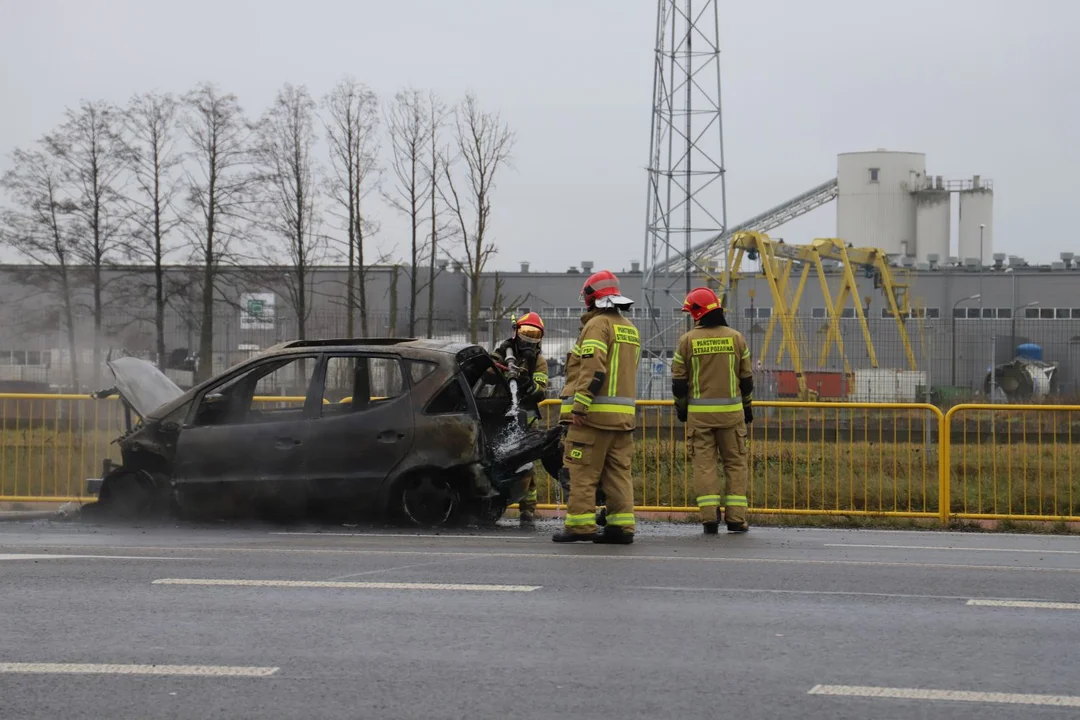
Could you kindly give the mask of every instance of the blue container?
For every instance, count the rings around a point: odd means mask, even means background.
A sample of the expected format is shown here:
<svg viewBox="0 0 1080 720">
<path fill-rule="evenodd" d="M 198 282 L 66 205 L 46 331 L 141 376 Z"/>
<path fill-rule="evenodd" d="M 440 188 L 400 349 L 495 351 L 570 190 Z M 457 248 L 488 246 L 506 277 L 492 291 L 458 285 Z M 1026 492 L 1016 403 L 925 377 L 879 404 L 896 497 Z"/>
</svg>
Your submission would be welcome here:
<svg viewBox="0 0 1080 720">
<path fill-rule="evenodd" d="M 1042 360 L 1042 348 L 1040 345 L 1032 343 L 1026 343 L 1017 347 L 1016 351 L 1017 357 L 1040 361 Z"/>
</svg>

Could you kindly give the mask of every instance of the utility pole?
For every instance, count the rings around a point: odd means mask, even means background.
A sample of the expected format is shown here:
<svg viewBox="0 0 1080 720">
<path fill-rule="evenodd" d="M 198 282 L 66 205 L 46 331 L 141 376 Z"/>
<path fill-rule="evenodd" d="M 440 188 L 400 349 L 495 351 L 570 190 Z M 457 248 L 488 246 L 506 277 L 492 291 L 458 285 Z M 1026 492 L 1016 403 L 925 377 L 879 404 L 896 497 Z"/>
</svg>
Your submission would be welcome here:
<svg viewBox="0 0 1080 720">
<path fill-rule="evenodd" d="M 687 295 L 693 286 L 693 275 L 710 260 L 689 258 L 692 247 L 723 234 L 727 230 L 726 193 L 720 83 L 719 0 L 657 0 L 653 87 L 649 155 L 647 169 L 646 228 L 643 259 L 642 302 L 649 320 L 643 330 L 643 352 L 647 358 L 671 342 L 663 336 L 671 321 L 664 322 L 681 279 Z M 717 253 L 723 256 L 721 271 L 726 270 L 726 251 Z M 666 267 L 675 258 L 678 267 Z M 660 318 L 652 310 L 661 306 Z"/>
</svg>

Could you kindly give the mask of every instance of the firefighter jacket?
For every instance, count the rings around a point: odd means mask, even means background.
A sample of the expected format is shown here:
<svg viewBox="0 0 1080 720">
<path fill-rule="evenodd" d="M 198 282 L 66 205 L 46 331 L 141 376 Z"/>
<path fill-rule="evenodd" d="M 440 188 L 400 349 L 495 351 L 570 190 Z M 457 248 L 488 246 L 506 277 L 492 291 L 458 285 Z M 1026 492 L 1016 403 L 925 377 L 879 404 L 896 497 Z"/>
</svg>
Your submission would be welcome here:
<svg viewBox="0 0 1080 720">
<path fill-rule="evenodd" d="M 505 364 L 508 349 L 510 349 L 516 361 L 532 381 L 534 388 L 528 396 L 522 399 L 524 403 L 537 407 L 544 398 L 548 382 L 548 365 L 539 346 L 534 354 L 527 356 L 523 356 L 514 345 L 514 339 L 510 338 L 501 343 L 492 353 L 493 358 L 501 364 Z"/>
<path fill-rule="evenodd" d="M 576 344 L 568 357 L 566 382 L 562 395 L 562 420 L 568 422 L 570 413 L 584 416 L 586 426 L 608 430 L 633 430 L 636 426 L 636 398 L 637 368 L 640 357 L 640 337 L 637 328 L 614 308 L 589 311 L 582 318 L 583 326 Z"/>
<path fill-rule="evenodd" d="M 752 384 L 746 380 L 752 378 L 752 368 L 749 349 L 742 334 L 727 326 L 705 327 L 698 326 L 681 336 L 672 363 L 672 382 L 676 403 L 686 403 L 689 426 L 722 428 L 736 426 L 744 422 L 743 405 L 752 402 Z M 740 387 L 748 388 L 747 396 L 743 396 Z"/>
</svg>

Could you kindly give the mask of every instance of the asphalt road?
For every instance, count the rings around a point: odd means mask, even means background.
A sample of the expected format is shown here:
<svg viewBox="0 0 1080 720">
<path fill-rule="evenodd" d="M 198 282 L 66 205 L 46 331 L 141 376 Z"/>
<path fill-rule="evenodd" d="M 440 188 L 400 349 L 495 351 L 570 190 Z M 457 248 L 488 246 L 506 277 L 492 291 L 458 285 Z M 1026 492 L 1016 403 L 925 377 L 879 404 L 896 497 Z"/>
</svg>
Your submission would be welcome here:
<svg viewBox="0 0 1080 720">
<path fill-rule="evenodd" d="M 1080 718 L 1080 543 L 1075 538 L 907 532 L 755 529 L 747 536 L 702 537 L 695 526 L 645 526 L 634 546 L 554 545 L 545 532 L 530 535 L 513 530 L 432 535 L 380 530 L 195 527 L 109 528 L 39 522 L 0 524 L 0 718 L 17 718 L 596 718 Z"/>
</svg>

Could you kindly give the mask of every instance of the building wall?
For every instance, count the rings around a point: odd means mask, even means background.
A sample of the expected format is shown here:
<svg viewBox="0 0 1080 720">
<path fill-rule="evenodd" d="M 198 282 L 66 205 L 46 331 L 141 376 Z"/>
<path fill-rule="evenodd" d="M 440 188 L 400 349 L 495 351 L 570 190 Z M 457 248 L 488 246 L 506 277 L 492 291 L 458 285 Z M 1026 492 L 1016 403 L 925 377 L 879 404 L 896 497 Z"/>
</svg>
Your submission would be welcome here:
<svg viewBox="0 0 1080 720">
<path fill-rule="evenodd" d="M 1010 357 L 1012 347 L 1029 341 L 1042 344 L 1046 360 L 1060 362 L 1063 388 L 1080 389 L 1080 270 L 1027 269 L 977 272 L 952 269 L 924 272 L 895 270 L 897 282 L 909 282 L 912 305 L 921 312 L 905 321 L 918 367 L 927 372 L 932 385 L 977 386 L 994 357 L 1000 362 Z M 31 268 L 0 267 L 0 380 L 35 380 L 59 387 L 68 385 L 65 327 L 57 298 L 32 280 Z M 221 369 L 273 344 L 296 337 L 296 319 L 287 304 L 280 276 L 253 281 L 246 277 L 222 284 L 228 289 L 215 311 L 215 369 Z M 561 358 L 570 349 L 580 327 L 579 293 L 585 273 L 512 273 L 499 273 L 503 306 L 516 299 L 518 312 L 527 308 L 543 314 L 548 331 L 545 347 L 550 357 Z M 99 344 L 102 352 L 153 353 L 154 339 L 148 272 L 129 270 L 110 274 Z M 658 288 L 672 287 L 671 292 L 659 292 L 651 315 L 640 301 L 633 316 L 646 339 L 647 382 L 660 398 L 667 392 L 664 367 L 679 335 L 686 329 L 685 316 L 680 312 L 684 277 L 659 278 Z M 731 324 L 745 333 L 764 369 L 790 367 L 789 357 L 777 362 L 778 332 L 767 357 L 761 351 L 774 305 L 764 277 L 746 276 L 726 303 Z M 799 341 L 805 369 L 839 370 L 844 367 L 834 349 L 825 363 L 818 362 L 826 324 L 824 297 L 814 276 L 806 286 L 798 314 Z M 885 299 L 869 278 L 855 272 L 859 296 L 864 303 L 880 368 L 907 368 L 895 320 L 881 317 Z M 308 335 L 314 337 L 342 336 L 346 329 L 341 287 L 345 273 L 335 267 L 317 271 Z M 466 338 L 465 276 L 451 271 L 436 277 L 436 336 Z M 390 272 L 380 267 L 370 275 L 370 335 L 406 335 L 406 276 L 399 277 L 399 309 L 396 326 L 389 315 Z M 197 286 L 175 296 L 166 317 L 167 352 L 196 349 L 198 344 Z M 90 386 L 94 378 L 92 350 L 95 331 L 89 310 L 87 277 L 79 276 L 77 336 L 81 381 Z M 269 328 L 244 328 L 236 302 L 244 288 L 271 291 L 278 295 L 277 315 Z M 859 323 L 846 319 L 840 321 L 847 359 L 854 369 L 870 367 Z M 510 320 L 505 316 L 483 320 L 479 341 L 489 346 L 510 333 Z M 641 273 L 620 274 L 624 295 L 642 299 Z M 1017 318 L 1015 332 L 1007 311 L 1035 302 L 1029 311 L 1046 317 Z M 493 305 L 495 277 L 485 277 L 481 306 Z M 980 301 L 961 302 L 957 308 L 966 316 L 953 322 L 952 311 L 958 301 L 980 293 Z M 834 295 L 841 276 L 833 271 L 827 276 Z M 172 269 L 169 277 L 183 281 L 189 274 L 182 269 Z M 426 334 L 425 313 L 419 313 L 418 335 Z M 706 284 L 706 278 L 693 277 L 692 285 Z"/>
</svg>

